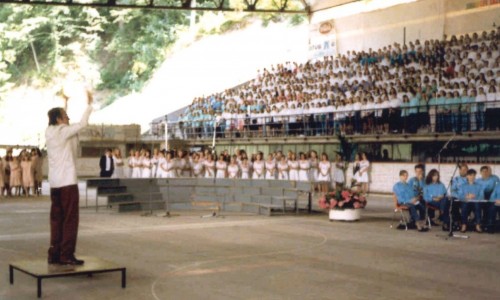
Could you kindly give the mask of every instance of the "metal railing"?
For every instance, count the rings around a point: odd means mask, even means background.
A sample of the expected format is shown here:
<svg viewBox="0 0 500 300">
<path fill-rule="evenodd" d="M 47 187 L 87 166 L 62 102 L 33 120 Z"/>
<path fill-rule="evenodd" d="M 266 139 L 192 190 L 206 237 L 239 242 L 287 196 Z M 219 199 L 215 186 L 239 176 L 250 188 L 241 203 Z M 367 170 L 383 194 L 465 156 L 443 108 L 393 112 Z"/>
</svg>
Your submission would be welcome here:
<svg viewBox="0 0 500 300">
<path fill-rule="evenodd" d="M 365 134 L 414 133 L 489 131 L 495 131 L 500 130 L 500 100 L 493 101 L 453 104 L 413 106 L 404 105 L 400 107 L 343 111 L 324 106 L 321 112 L 283 115 L 277 114 L 257 114 L 233 115 L 227 118 L 218 117 L 210 120 L 186 120 L 174 122 L 168 122 L 168 133 L 170 137 L 176 137 L 182 139 L 201 139 L 224 138 L 282 137 L 305 136 L 327 136 L 339 134 L 352 135 Z M 164 136 L 165 123 L 153 123 L 151 131 L 155 136 Z"/>
</svg>

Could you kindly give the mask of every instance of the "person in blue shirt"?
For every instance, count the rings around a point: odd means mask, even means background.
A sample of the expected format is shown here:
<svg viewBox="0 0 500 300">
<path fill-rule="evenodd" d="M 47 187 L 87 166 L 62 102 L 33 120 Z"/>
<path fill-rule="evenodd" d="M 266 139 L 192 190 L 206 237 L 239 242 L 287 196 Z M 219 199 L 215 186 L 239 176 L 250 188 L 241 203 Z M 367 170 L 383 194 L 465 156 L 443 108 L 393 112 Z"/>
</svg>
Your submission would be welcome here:
<svg viewBox="0 0 500 300">
<path fill-rule="evenodd" d="M 500 184 L 497 184 L 490 197 L 488 204 L 488 227 L 487 232 L 490 233 L 494 233 L 495 229 L 496 221 L 496 217 L 499 212 L 500 214 Z"/>
<path fill-rule="evenodd" d="M 412 220 L 414 220 L 418 230 L 421 231 L 426 231 L 425 222 L 425 204 L 417 197 L 415 197 L 415 193 L 412 186 L 409 185 L 407 181 L 408 179 L 408 172 L 405 170 L 401 170 L 399 174 L 401 180 L 393 186 L 393 194 L 398 204 L 408 207 Z"/>
<path fill-rule="evenodd" d="M 482 186 L 484 194 L 485 200 L 489 200 L 491 195 L 493 192 L 497 184 L 498 185 L 500 181 L 500 180 L 498 176 L 492 174 L 491 168 L 488 166 L 482 166 L 480 169 L 481 178 L 476 179 L 476 182 Z"/>
<path fill-rule="evenodd" d="M 409 99 L 408 106 L 408 114 L 407 118 L 408 124 L 407 128 L 409 133 L 416 133 L 419 125 L 419 121 L 417 117 L 419 112 L 419 102 L 421 97 L 420 93 L 418 93 L 412 88 L 410 88 L 411 98 Z"/>
<path fill-rule="evenodd" d="M 475 99 L 468 96 L 466 91 L 464 91 L 460 99 L 461 102 L 460 115 L 461 131 L 464 132 L 469 131 L 471 127 L 470 125 L 470 121 L 471 107 Z"/>
<path fill-rule="evenodd" d="M 459 163 L 459 175 L 455 177 L 452 179 L 451 190 L 451 196 L 454 198 L 458 199 L 459 197 L 459 191 L 461 187 L 467 183 L 467 173 L 469 169 L 468 168 L 467 164 L 463 163 Z"/>
<path fill-rule="evenodd" d="M 482 186 L 475 182 L 477 172 L 473 169 L 467 170 L 467 183 L 461 186 L 459 190 L 459 199 L 462 203 L 462 219 L 461 232 L 466 232 L 467 228 L 468 215 L 469 215 L 472 209 L 474 209 L 474 218 L 475 228 L 476 232 L 482 232 L 481 223 L 481 207 L 480 203 L 476 202 L 468 202 L 471 201 L 484 200 L 484 195 Z"/>
<path fill-rule="evenodd" d="M 449 224 L 450 220 L 449 215 L 449 202 L 446 197 L 447 190 L 444 184 L 440 180 L 440 174 L 436 169 L 432 169 L 428 174 L 426 178 L 425 183 L 423 194 L 424 199 L 428 205 L 439 209 L 440 213 L 439 220 L 433 221 L 437 224 L 443 221 L 443 230 L 447 231 L 449 228 Z"/>
<path fill-rule="evenodd" d="M 418 197 L 420 199 L 418 200 L 423 200 L 423 192 L 425 184 L 425 166 L 422 164 L 416 164 L 414 168 L 415 172 L 415 176 L 411 178 L 408 182 L 408 183 L 412 188 L 414 192 L 414 197 Z"/>
</svg>

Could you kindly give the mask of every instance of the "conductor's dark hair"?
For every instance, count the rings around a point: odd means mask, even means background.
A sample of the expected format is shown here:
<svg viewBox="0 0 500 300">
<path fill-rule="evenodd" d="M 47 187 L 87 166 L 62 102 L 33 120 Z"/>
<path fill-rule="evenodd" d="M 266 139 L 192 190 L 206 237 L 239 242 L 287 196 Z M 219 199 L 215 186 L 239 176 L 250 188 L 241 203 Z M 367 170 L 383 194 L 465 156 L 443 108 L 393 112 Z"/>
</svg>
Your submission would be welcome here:
<svg viewBox="0 0 500 300">
<path fill-rule="evenodd" d="M 57 125 L 57 120 L 58 118 L 62 118 L 62 109 L 64 109 L 60 107 L 56 107 L 54 108 L 53 108 L 48 111 L 49 125 Z"/>
</svg>

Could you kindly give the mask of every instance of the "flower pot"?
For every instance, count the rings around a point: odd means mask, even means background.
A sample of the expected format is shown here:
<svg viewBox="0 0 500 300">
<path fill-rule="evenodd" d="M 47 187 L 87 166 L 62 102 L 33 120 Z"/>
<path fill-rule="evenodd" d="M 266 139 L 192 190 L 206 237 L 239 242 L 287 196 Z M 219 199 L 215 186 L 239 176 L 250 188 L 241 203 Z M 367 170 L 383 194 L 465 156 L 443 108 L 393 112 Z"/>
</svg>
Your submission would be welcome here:
<svg viewBox="0 0 500 300">
<path fill-rule="evenodd" d="M 351 221 L 355 221 L 360 219 L 361 217 L 361 210 L 363 209 L 345 209 L 341 210 L 337 209 L 331 209 L 329 213 L 329 218 L 332 222 L 334 220 Z"/>
</svg>

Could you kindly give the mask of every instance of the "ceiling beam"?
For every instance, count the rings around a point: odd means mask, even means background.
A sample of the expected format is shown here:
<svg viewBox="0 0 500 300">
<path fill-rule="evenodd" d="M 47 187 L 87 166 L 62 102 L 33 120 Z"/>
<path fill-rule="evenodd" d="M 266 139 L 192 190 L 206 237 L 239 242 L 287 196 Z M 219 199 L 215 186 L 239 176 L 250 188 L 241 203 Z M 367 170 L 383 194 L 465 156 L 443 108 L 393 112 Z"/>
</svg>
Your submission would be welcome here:
<svg viewBox="0 0 500 300">
<path fill-rule="evenodd" d="M 308 6 L 304 6 L 304 9 L 288 9 L 288 7 L 281 7 L 262 9 L 257 7 L 258 0 L 245 0 L 246 8 L 240 9 L 226 5 L 224 0 L 215 0 L 211 2 L 215 5 L 212 7 L 205 7 L 198 5 L 195 7 L 191 7 L 192 0 L 185 0 L 181 2 L 181 5 L 157 5 L 154 0 L 149 0 L 148 3 L 142 4 L 122 4 L 115 0 L 108 0 L 105 2 L 89 2 L 83 3 L 73 0 L 69 0 L 58 2 L 39 0 L 0 0 L 0 4 L 31 5 L 59 6 L 78 7 L 110 8 L 117 9 L 123 8 L 130 9 L 149 9 L 170 10 L 201 11 L 217 11 L 230 12 L 239 11 L 261 13 L 279 13 L 302 14 L 308 14 Z"/>
</svg>

